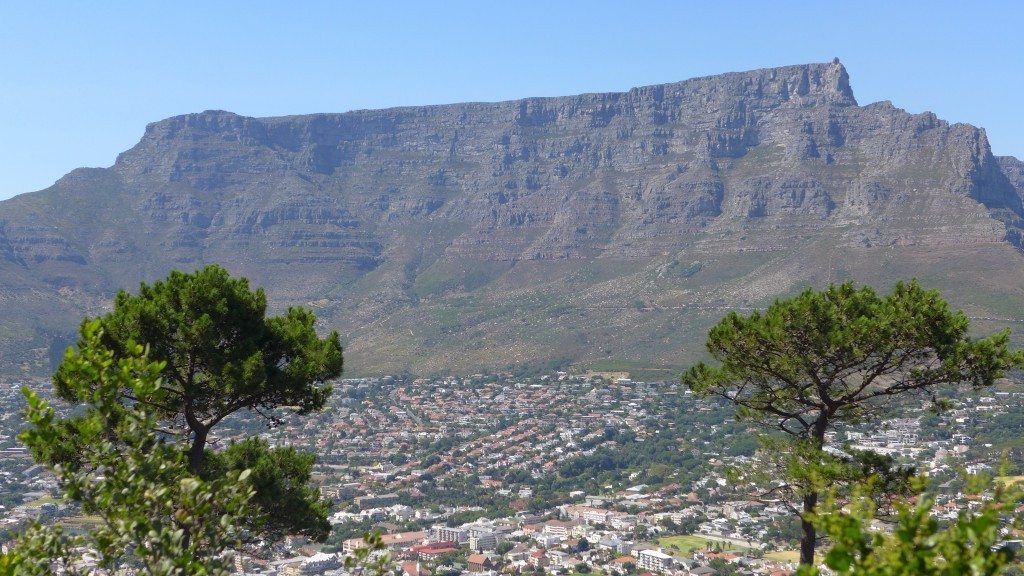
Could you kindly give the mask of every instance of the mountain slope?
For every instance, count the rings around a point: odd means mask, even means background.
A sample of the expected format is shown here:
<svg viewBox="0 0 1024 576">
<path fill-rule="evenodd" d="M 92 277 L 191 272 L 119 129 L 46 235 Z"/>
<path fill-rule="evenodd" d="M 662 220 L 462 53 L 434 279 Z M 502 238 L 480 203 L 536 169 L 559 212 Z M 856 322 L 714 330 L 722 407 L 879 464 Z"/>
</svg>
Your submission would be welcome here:
<svg viewBox="0 0 1024 576">
<path fill-rule="evenodd" d="M 45 372 L 51 359 L 67 345 L 81 315 L 101 312 L 115 290 L 215 261 L 265 287 L 276 308 L 303 303 L 344 335 L 349 373 L 463 371 L 516 365 L 630 363 L 679 366 L 699 356 L 705 330 L 729 308 L 762 306 L 778 295 L 849 278 L 886 287 L 897 279 L 917 276 L 972 314 L 983 332 L 1024 318 L 1024 267 L 1020 250 L 1024 163 L 993 156 L 982 129 L 943 121 L 928 113 L 913 115 L 884 102 L 859 107 L 839 61 L 720 75 L 616 93 L 257 119 L 214 110 L 150 124 L 138 145 L 119 156 L 112 168 L 74 170 L 49 189 L 0 202 L 0 369 Z"/>
</svg>

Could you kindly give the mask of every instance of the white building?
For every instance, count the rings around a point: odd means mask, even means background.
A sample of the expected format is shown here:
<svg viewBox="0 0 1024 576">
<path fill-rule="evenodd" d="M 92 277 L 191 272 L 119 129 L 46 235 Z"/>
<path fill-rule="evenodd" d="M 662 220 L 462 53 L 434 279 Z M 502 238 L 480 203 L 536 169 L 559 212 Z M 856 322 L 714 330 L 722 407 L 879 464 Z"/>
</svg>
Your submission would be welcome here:
<svg viewBox="0 0 1024 576">
<path fill-rule="evenodd" d="M 672 566 L 672 557 L 659 551 L 651 550 L 641 550 L 638 554 L 638 560 L 637 565 L 640 569 L 658 572 L 666 572 L 670 570 Z"/>
<path fill-rule="evenodd" d="M 471 549 L 479 552 L 496 549 L 496 548 L 500 540 L 498 533 L 492 532 L 477 531 L 469 537 L 469 546 Z"/>
<path fill-rule="evenodd" d="M 430 528 L 429 538 L 431 542 L 453 542 L 461 544 L 468 542 L 469 538 L 469 533 L 465 530 L 461 528 L 454 528 L 441 525 L 436 525 Z"/>
<path fill-rule="evenodd" d="M 342 567 L 342 561 L 340 555 L 336 554 L 317 553 L 313 556 L 301 562 L 299 566 L 300 573 L 304 575 L 312 575 L 321 574 L 329 570 L 333 570 Z"/>
</svg>

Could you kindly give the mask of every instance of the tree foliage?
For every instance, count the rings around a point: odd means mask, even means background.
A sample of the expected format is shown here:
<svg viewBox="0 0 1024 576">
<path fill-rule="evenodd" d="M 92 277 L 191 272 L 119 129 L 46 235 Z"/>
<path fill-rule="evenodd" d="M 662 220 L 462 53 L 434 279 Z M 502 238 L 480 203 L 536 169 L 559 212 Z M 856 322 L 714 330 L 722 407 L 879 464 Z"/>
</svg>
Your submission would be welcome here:
<svg viewBox="0 0 1024 576">
<path fill-rule="evenodd" d="M 773 485 L 767 496 L 780 497 L 786 502 L 801 498 L 805 494 L 818 492 L 830 488 L 847 488 L 862 484 L 865 478 L 873 478 L 870 495 L 881 509 L 888 510 L 893 497 L 910 497 L 913 493 L 911 481 L 916 474 L 916 467 L 899 464 L 894 456 L 881 454 L 868 450 L 857 450 L 848 446 L 834 447 L 824 450 L 812 442 L 801 439 L 765 436 L 761 438 L 760 460 L 769 465 L 749 470 L 732 470 L 731 474 L 737 480 L 747 480 L 756 485 Z M 776 481 L 780 475 L 787 480 L 783 483 Z"/>
<path fill-rule="evenodd" d="M 215 457 L 208 456 L 207 444 L 211 431 L 227 417 L 241 411 L 260 416 L 273 426 L 280 422 L 282 407 L 302 415 L 322 408 L 332 389 L 327 382 L 341 374 L 343 359 L 337 332 L 320 339 L 316 333 L 314 313 L 301 308 L 290 308 L 281 316 L 266 317 L 267 302 L 263 289 L 251 290 L 245 278 L 232 278 L 221 266 L 211 265 L 192 273 L 172 272 L 166 280 L 141 285 L 138 295 L 122 291 L 115 298 L 113 311 L 97 319 L 85 319 L 77 349 L 100 346 L 113 352 L 115 358 L 128 357 L 135 343 L 146 344 L 151 360 L 163 363 L 161 387 L 139 391 L 127 386 L 118 391 L 118 400 L 125 405 L 141 405 L 156 418 L 162 432 L 177 439 L 184 447 L 190 473 L 209 479 L 250 464 L 260 475 L 254 504 L 262 510 L 262 520 L 253 524 L 273 533 L 287 531 L 324 539 L 329 531 L 326 521 L 327 506 L 307 485 L 312 461 L 290 449 L 270 449 L 266 444 L 246 443 L 231 448 L 228 454 Z M 61 423 L 64 441 L 34 454 L 43 461 L 73 466 L 91 438 L 80 435 L 76 418 Z M 58 396 L 72 402 L 87 401 L 95 390 L 81 386 L 73 365 L 66 361 L 59 366 L 53 379 Z M 100 341 L 93 341 L 85 330 L 97 321 L 102 328 Z"/>
<path fill-rule="evenodd" d="M 697 393 L 722 396 L 736 405 L 738 417 L 784 433 L 803 445 L 804 466 L 812 467 L 823 458 L 824 436 L 835 424 L 857 422 L 880 415 L 892 398 L 910 393 L 925 394 L 938 409 L 945 405 L 940 393 L 946 385 L 965 383 L 977 388 L 991 385 L 1011 367 L 1021 366 L 1024 356 L 1008 349 L 1009 331 L 1003 331 L 985 338 L 973 339 L 968 335 L 969 321 L 961 311 L 953 312 L 936 291 L 922 288 L 916 281 L 897 284 L 892 293 L 882 298 L 870 287 L 857 288 L 850 282 L 821 291 L 807 290 L 792 299 L 775 301 L 766 311 L 744 316 L 732 311 L 710 331 L 706 345 L 717 366 L 700 362 L 683 375 L 682 381 Z M 800 563 L 813 563 L 815 529 L 804 520 Z M 814 511 L 819 491 L 809 486 L 802 493 L 804 515 Z"/>
<path fill-rule="evenodd" d="M 923 494 L 915 503 L 899 502 L 895 516 L 895 525 L 891 533 L 872 529 L 870 525 L 876 513 L 873 499 L 867 496 L 872 490 L 867 481 L 861 486 L 841 511 L 834 495 L 827 500 L 821 510 L 809 518 L 832 542 L 824 560 L 825 566 L 835 574 L 854 574 L 868 576 L 957 576 L 965 574 L 980 576 L 994 576 L 1001 573 L 1014 560 L 1015 552 L 999 540 L 1002 529 L 1007 523 L 1020 526 L 1020 519 L 1013 512 L 1021 495 L 1019 490 L 997 483 L 988 492 L 979 510 L 963 510 L 955 522 L 945 526 L 932 515 L 935 499 L 932 494 Z M 821 572 L 816 566 L 802 566 L 799 576 L 815 576 Z"/>
<path fill-rule="evenodd" d="M 156 416 L 142 403 L 126 404 L 122 402 L 124 390 L 142 398 L 160 394 L 163 364 L 146 358 L 142 345 L 128 344 L 118 356 L 102 346 L 100 322 L 84 323 L 80 351 L 66 354 L 63 367 L 67 388 L 85 400 L 82 414 L 76 418 L 76 431 L 82 435 L 76 467 L 57 463 L 52 468 L 67 499 L 80 504 L 83 512 L 99 519 L 99 525 L 84 535 L 68 535 L 58 526 L 33 525 L 17 542 L 12 552 L 0 561 L 4 574 L 88 574 L 92 570 L 82 563 L 84 549 L 98 554 L 97 565 L 104 570 L 137 569 L 156 575 L 226 574 L 231 571 L 229 549 L 238 542 L 237 527 L 246 513 L 248 500 L 254 495 L 246 471 L 232 471 L 208 482 L 190 473 L 184 453 L 158 433 Z M 63 445 L 66 428 L 48 403 L 26 388 L 28 427 L 19 438 L 36 453 L 50 453 Z"/>
<path fill-rule="evenodd" d="M 230 445 L 224 451 L 208 454 L 201 477 L 213 480 L 239 470 L 247 470 L 251 472 L 249 480 L 255 491 L 243 525 L 250 531 L 271 539 L 278 539 L 301 526 L 302 532 L 318 540 L 324 540 L 331 533 L 331 526 L 326 519 L 329 509 L 329 503 L 319 497 L 317 489 L 309 484 L 314 462 L 314 455 L 300 452 L 291 447 L 271 448 L 266 441 L 256 438 L 250 438 Z"/>
</svg>

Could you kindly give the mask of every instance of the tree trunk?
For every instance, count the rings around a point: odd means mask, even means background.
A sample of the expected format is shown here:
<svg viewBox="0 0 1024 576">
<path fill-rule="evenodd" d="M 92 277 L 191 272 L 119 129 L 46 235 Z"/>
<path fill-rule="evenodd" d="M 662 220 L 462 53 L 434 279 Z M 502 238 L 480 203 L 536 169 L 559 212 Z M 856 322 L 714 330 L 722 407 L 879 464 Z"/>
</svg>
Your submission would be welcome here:
<svg viewBox="0 0 1024 576">
<path fill-rule="evenodd" d="M 190 422 L 194 434 L 192 444 L 187 453 L 187 457 L 189 469 L 192 474 L 198 476 L 203 464 L 204 454 L 209 428 L 203 426 L 197 422 L 191 422 L 195 419 L 187 418 Z M 189 526 L 181 526 L 183 532 L 182 541 L 182 545 L 186 550 L 190 546 L 191 536 L 191 531 Z"/>
<path fill-rule="evenodd" d="M 806 519 L 806 515 L 814 511 L 817 503 L 818 497 L 818 493 L 810 493 L 803 496 L 803 514 L 801 518 L 801 525 L 802 533 L 800 545 L 800 564 L 809 566 L 814 564 L 814 560 L 816 541 L 816 531 L 814 525 Z"/>
<path fill-rule="evenodd" d="M 209 429 L 202 426 L 192 428 L 194 435 L 191 446 L 188 451 L 187 457 L 190 472 L 195 475 L 199 475 L 203 462 L 206 443 Z"/>
<path fill-rule="evenodd" d="M 808 519 L 808 515 L 815 511 L 819 496 L 817 492 L 813 491 L 804 495 L 801 518 L 801 527 L 802 533 L 800 547 L 800 564 L 813 567 L 816 543 L 816 531 L 814 526 Z M 810 435 L 816 450 L 821 451 L 823 447 L 825 434 L 829 423 L 828 414 L 822 413 L 814 423 Z"/>
</svg>

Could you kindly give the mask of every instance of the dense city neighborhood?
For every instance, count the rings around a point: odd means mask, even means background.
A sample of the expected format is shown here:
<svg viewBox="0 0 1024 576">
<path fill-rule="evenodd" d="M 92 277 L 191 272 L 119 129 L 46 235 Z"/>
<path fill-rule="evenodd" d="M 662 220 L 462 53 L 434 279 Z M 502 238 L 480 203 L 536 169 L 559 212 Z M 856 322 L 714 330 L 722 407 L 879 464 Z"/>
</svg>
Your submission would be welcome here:
<svg viewBox="0 0 1024 576">
<path fill-rule="evenodd" d="M 324 545 L 295 537 L 236 555 L 235 566 L 240 574 L 348 574 L 357 570 L 344 560 L 366 544 L 364 533 L 377 532 L 394 571 L 409 576 L 475 574 L 790 574 L 796 569 L 797 516 L 786 498 L 769 498 L 753 472 L 770 469 L 757 447 L 757 429 L 736 419 L 723 401 L 697 397 L 677 382 L 639 382 L 621 374 L 597 373 L 574 375 L 561 372 L 542 376 L 483 375 L 435 378 L 387 377 L 337 381 L 328 409 L 312 416 L 285 417 L 281 426 L 269 425 L 248 415 L 236 419 L 212 442 L 215 447 L 257 434 L 274 444 L 289 444 L 317 454 L 316 480 L 323 496 L 333 501 L 333 534 Z M 982 393 L 960 395 L 949 409 L 935 414 L 923 403 L 902 405 L 884 420 L 838 430 L 828 440 L 834 450 L 869 450 L 917 467 L 937 484 L 939 518 L 955 519 L 960 510 L 978 506 L 978 497 L 962 491 L 962 473 L 995 475 L 1003 457 L 1019 473 L 1020 450 L 1000 443 L 1001 434 L 1018 434 L 1024 395 L 1010 383 Z M 55 479 L 16 441 L 23 409 L 21 385 L 45 391 L 46 381 L 6 382 L 2 387 L 0 426 L 0 532 L 7 541 L 33 519 L 61 523 L 70 528 L 88 526 L 89 518 L 61 500 Z"/>
</svg>

